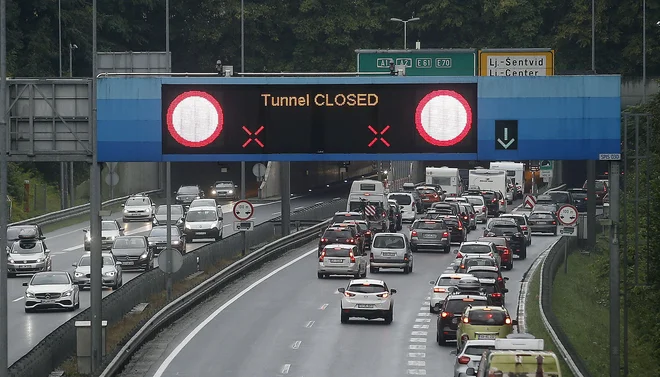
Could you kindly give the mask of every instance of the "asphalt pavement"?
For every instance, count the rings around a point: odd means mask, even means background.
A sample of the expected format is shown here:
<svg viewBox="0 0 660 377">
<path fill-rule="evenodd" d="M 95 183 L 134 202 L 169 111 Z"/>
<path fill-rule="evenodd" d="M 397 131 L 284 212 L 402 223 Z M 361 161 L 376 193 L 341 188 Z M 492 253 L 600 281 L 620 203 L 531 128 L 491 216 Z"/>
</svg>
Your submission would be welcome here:
<svg viewBox="0 0 660 377">
<path fill-rule="evenodd" d="M 25 288 L 21 285 L 30 279 L 31 275 L 22 275 L 15 278 L 8 279 L 8 312 L 9 346 L 9 363 L 12 364 L 28 352 L 50 333 L 62 324 L 89 306 L 90 302 L 90 291 L 81 291 L 80 296 L 80 309 L 72 312 L 60 311 L 37 312 L 28 314 L 24 312 L 24 294 Z M 53 263 L 53 270 L 73 272 L 74 268 L 72 264 L 77 262 L 84 253 L 83 242 L 84 234 L 82 230 L 89 227 L 89 222 L 68 226 L 46 234 L 46 242 L 51 252 Z M 277 200 L 254 204 L 255 212 L 252 219 L 256 225 L 270 220 L 281 215 L 281 201 Z M 329 193 L 294 197 L 291 201 L 291 210 L 295 211 L 336 197 L 338 193 Z M 125 225 L 125 235 L 147 235 L 151 229 L 151 223 L 143 222 L 132 222 Z M 234 217 L 232 213 L 233 203 L 223 204 L 224 222 L 224 235 L 228 236 L 234 233 L 233 226 Z M 201 240 L 187 245 L 187 253 L 207 244 Z M 124 272 L 123 277 L 124 283 L 137 276 L 140 272 Z M 121 211 L 108 218 L 121 219 Z M 103 291 L 104 297 L 113 292 L 108 288 Z"/>
<path fill-rule="evenodd" d="M 414 258 L 414 271 L 406 276 L 400 271 L 369 273 L 369 277 L 382 279 L 398 291 L 394 298 L 394 322 L 386 326 L 382 320 L 353 320 L 348 324 L 340 324 L 340 297 L 337 288 L 346 286 L 349 278 L 316 279 L 317 258 L 315 241 L 304 247 L 291 252 L 234 283 L 163 332 L 139 351 L 121 377 L 153 376 L 157 377 L 282 376 L 347 377 L 417 375 L 452 376 L 455 357 L 451 352 L 454 348 L 453 343 L 443 348 L 435 342 L 436 314 L 429 313 L 430 281 L 436 279 L 454 261 L 456 244 L 449 254 L 416 252 Z M 513 270 L 503 272 L 510 279 L 507 285 L 506 306 L 515 319 L 521 278 L 537 257 L 558 239 L 554 236 L 534 235 L 525 261 L 515 260 Z M 483 224 L 469 234 L 469 239 L 479 238 Z"/>
</svg>

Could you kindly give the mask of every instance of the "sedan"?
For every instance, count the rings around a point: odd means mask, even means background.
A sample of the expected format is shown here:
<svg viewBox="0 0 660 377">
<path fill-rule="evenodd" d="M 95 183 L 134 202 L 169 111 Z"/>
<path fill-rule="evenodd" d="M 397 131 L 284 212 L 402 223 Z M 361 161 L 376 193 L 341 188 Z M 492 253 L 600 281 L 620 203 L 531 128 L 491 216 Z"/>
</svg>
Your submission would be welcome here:
<svg viewBox="0 0 660 377">
<path fill-rule="evenodd" d="M 149 248 L 147 238 L 144 236 L 124 236 L 116 239 L 111 250 L 117 261 L 121 263 L 123 269 L 142 269 L 146 271 L 154 268 L 154 261 L 153 254 Z"/>
<path fill-rule="evenodd" d="M 167 247 L 167 226 L 154 226 L 147 237 L 149 247 L 154 255 L 155 256 L 159 255 L 159 253 Z M 185 235 L 175 226 L 171 226 L 171 246 L 182 254 L 185 254 L 186 250 L 186 244 Z"/>
<path fill-rule="evenodd" d="M 553 235 L 557 235 L 557 218 L 555 212 L 542 212 L 534 212 L 530 215 L 529 220 L 531 231 L 534 233 L 552 233 Z"/>
<path fill-rule="evenodd" d="M 171 205 L 171 215 L 170 224 L 173 225 L 183 226 L 183 218 L 185 217 L 185 213 L 184 209 L 182 205 Z M 167 225 L 167 205 L 159 205 L 156 210 L 153 222 L 153 226 L 162 225 Z"/>
<path fill-rule="evenodd" d="M 29 282 L 24 282 L 23 286 L 27 287 L 25 293 L 25 304 L 24 308 L 26 313 L 32 312 L 38 309 L 65 309 L 73 311 L 79 308 L 79 289 L 71 277 L 67 272 L 41 272 L 34 275 Z"/>
<path fill-rule="evenodd" d="M 110 287 L 115 290 L 122 286 L 123 282 L 122 269 L 116 262 L 113 255 L 110 253 L 102 253 L 102 285 L 105 287 Z M 74 269 L 74 282 L 82 289 L 90 287 L 91 277 L 90 271 L 91 267 L 91 257 L 90 253 L 87 253 L 82 256 L 78 262 L 73 264 Z"/>
<path fill-rule="evenodd" d="M 573 197 L 574 206 L 577 208 L 578 212 L 587 212 L 587 190 L 585 189 L 569 189 L 568 191 L 570 192 L 572 197 Z"/>
</svg>

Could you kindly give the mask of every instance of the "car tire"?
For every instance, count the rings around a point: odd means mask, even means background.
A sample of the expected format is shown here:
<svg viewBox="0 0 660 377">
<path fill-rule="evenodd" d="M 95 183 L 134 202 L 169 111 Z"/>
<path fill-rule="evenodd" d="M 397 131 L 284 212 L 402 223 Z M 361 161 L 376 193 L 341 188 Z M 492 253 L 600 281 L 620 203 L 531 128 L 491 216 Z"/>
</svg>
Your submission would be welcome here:
<svg viewBox="0 0 660 377">
<path fill-rule="evenodd" d="M 525 260 L 526 258 L 526 248 L 522 250 L 519 256 L 519 257 L 521 260 Z"/>
<path fill-rule="evenodd" d="M 507 270 L 512 270 L 513 268 L 513 262 L 509 263 L 507 266 Z"/>
<path fill-rule="evenodd" d="M 322 279 L 326 276 L 325 275 L 319 272 L 317 272 L 317 277 L 318 279 Z"/>
<path fill-rule="evenodd" d="M 389 311 L 385 314 L 384 321 L 385 319 L 385 324 L 391 324 L 393 320 L 393 307 L 391 307 Z"/>
<path fill-rule="evenodd" d="M 445 254 L 449 254 L 451 251 L 451 246 L 446 246 L 443 251 L 444 251 Z"/>
<path fill-rule="evenodd" d="M 433 314 L 434 313 L 436 313 L 435 308 L 433 306 L 429 306 L 429 312 Z"/>
<path fill-rule="evenodd" d="M 33 311 L 33 309 L 27 308 L 24 309 L 25 313 L 32 313 Z"/>
<path fill-rule="evenodd" d="M 370 273 L 375 273 L 379 272 L 379 268 L 377 267 L 370 267 Z"/>
<path fill-rule="evenodd" d="M 405 274 L 409 274 L 411 271 L 411 267 L 410 265 L 406 265 L 403 269 L 403 273 Z"/>
<path fill-rule="evenodd" d="M 437 331 L 436 334 L 436 340 L 439 346 L 444 346 L 446 345 L 446 341 L 440 332 L 441 331 Z"/>
<path fill-rule="evenodd" d="M 341 322 L 342 324 L 346 324 L 349 323 L 349 319 L 350 319 L 348 315 L 342 312 L 341 315 Z"/>
</svg>

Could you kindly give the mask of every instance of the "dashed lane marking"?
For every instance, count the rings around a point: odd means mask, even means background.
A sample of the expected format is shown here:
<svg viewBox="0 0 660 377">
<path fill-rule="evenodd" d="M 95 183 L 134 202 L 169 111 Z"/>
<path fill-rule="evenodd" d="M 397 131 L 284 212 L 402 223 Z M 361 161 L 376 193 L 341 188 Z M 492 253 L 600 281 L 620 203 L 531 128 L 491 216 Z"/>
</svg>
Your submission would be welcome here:
<svg viewBox="0 0 660 377">
<path fill-rule="evenodd" d="M 291 366 L 291 364 L 284 364 L 281 369 L 280 372 L 282 374 L 288 374 Z"/>
<path fill-rule="evenodd" d="M 301 341 L 297 340 L 299 341 L 295 341 L 291 346 L 291 348 L 295 350 L 300 348 L 301 342 Z"/>
<path fill-rule="evenodd" d="M 408 366 L 414 366 L 421 367 L 425 367 L 425 361 L 417 360 L 408 360 Z"/>
<path fill-rule="evenodd" d="M 428 329 L 429 327 L 429 325 L 424 325 L 417 324 L 413 325 L 413 328 L 416 329 Z"/>
<path fill-rule="evenodd" d="M 415 322 L 429 322 L 432 320 L 429 318 L 417 318 L 416 317 Z M 426 313 L 429 314 L 431 313 Z"/>
<path fill-rule="evenodd" d="M 410 352 L 409 354 L 408 352 L 408 357 L 413 358 L 425 358 L 426 354 L 427 353 L 419 352 Z"/>
<path fill-rule="evenodd" d="M 328 305 L 327 303 L 322 305 L 319 307 L 319 310 L 324 310 L 328 307 L 329 303 Z"/>
<path fill-rule="evenodd" d="M 426 343 L 428 341 L 427 338 L 410 338 L 410 342 L 415 343 Z"/>
<path fill-rule="evenodd" d="M 409 347 L 410 350 L 426 350 L 426 347 L 428 346 L 424 345 L 410 344 Z"/>
<path fill-rule="evenodd" d="M 427 336 L 428 334 L 428 332 L 426 331 L 412 331 L 411 335 L 416 336 Z"/>
<path fill-rule="evenodd" d="M 408 369 L 407 372 L 407 374 L 412 375 L 426 375 L 426 370 L 424 369 Z"/>
<path fill-rule="evenodd" d="M 306 328 L 310 328 L 314 325 L 315 321 L 308 321 L 305 326 Z"/>
<path fill-rule="evenodd" d="M 422 304 L 426 306 L 430 305 L 430 301 L 426 301 Z"/>
<path fill-rule="evenodd" d="M 418 317 L 427 317 L 431 316 L 431 313 L 427 312 L 420 312 L 419 314 L 418 312 Z M 421 309 L 425 309 L 427 308 L 423 308 Z"/>
</svg>

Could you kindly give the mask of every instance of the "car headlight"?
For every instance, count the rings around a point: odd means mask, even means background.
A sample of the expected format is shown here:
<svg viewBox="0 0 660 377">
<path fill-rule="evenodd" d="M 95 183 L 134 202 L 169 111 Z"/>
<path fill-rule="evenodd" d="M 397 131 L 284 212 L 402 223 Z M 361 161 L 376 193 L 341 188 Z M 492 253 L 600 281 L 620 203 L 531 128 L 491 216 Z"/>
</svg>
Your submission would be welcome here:
<svg viewBox="0 0 660 377">
<path fill-rule="evenodd" d="M 147 252 L 143 253 L 140 257 L 140 259 L 146 259 L 148 257 L 148 253 Z"/>
<path fill-rule="evenodd" d="M 216 190 L 212 190 L 211 193 L 213 195 L 215 195 L 217 193 Z"/>
<path fill-rule="evenodd" d="M 82 276 L 86 275 L 80 272 L 75 272 L 74 275 L 74 277 L 78 278 L 80 277 L 84 277 Z"/>
<path fill-rule="evenodd" d="M 25 296 L 28 298 L 35 298 L 35 297 L 34 293 L 27 291 L 26 290 Z"/>
<path fill-rule="evenodd" d="M 42 258 L 38 258 L 36 261 L 36 263 L 40 263 L 44 261 L 43 260 Z"/>
<path fill-rule="evenodd" d="M 187 222 L 184 227 L 186 228 L 184 229 L 191 229 L 191 227 Z"/>
<path fill-rule="evenodd" d="M 170 243 L 173 245 L 177 245 L 181 242 L 178 240 L 174 240 Z"/>
<path fill-rule="evenodd" d="M 228 193 L 229 194 L 233 194 L 233 190 L 229 190 Z"/>
<path fill-rule="evenodd" d="M 126 210 L 125 208 L 123 211 L 124 214 L 127 214 L 128 212 L 127 208 Z"/>
<path fill-rule="evenodd" d="M 114 271 L 107 271 L 109 272 L 105 272 L 104 275 L 105 276 L 111 277 L 115 276 L 116 272 Z"/>
<path fill-rule="evenodd" d="M 146 207 L 145 212 L 150 213 L 152 209 L 151 208 L 147 208 Z"/>
<path fill-rule="evenodd" d="M 71 290 L 65 291 L 62 295 L 62 297 L 70 297 L 73 293 L 73 289 L 69 289 Z"/>
<path fill-rule="evenodd" d="M 12 263 L 11 264 L 15 263 L 13 259 L 12 258 L 8 258 L 8 263 Z"/>
</svg>

